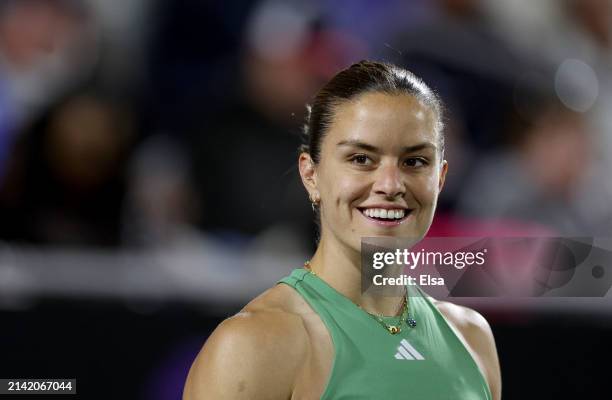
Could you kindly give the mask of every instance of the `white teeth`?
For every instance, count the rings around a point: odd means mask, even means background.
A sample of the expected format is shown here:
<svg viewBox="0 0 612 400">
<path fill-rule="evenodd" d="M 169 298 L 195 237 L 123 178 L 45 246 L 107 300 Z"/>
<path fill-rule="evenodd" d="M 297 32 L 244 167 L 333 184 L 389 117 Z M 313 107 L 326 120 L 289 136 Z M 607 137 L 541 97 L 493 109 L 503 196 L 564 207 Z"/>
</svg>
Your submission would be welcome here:
<svg viewBox="0 0 612 400">
<path fill-rule="evenodd" d="M 403 218 L 405 214 L 405 210 L 401 209 L 389 210 L 385 209 L 369 208 L 363 211 L 364 214 L 369 217 L 389 219 L 399 219 Z"/>
</svg>

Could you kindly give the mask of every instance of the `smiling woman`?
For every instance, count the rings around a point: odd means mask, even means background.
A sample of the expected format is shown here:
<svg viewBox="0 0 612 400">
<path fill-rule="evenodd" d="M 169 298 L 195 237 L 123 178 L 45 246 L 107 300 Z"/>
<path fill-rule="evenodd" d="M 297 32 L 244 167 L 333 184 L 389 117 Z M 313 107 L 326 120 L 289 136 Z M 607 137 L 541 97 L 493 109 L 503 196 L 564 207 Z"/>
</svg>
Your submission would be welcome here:
<svg viewBox="0 0 612 400">
<path fill-rule="evenodd" d="M 306 144 L 302 147 L 298 162 L 301 177 L 320 222 L 320 240 L 312 260 L 249 303 L 239 314 L 224 321 L 210 337 L 192 366 L 184 391 L 184 400 L 226 399 L 501 399 L 500 369 L 491 329 L 484 318 L 474 310 L 435 300 L 409 285 L 400 295 L 384 297 L 361 291 L 361 237 L 400 237 L 423 238 L 430 227 L 448 166 L 444 158 L 442 108 L 437 97 L 423 82 L 408 71 L 386 64 L 363 61 L 340 72 L 323 87 L 314 99 L 305 128 Z"/>
<path fill-rule="evenodd" d="M 334 114 L 324 137 L 320 142 L 320 149 L 302 153 L 299 161 L 303 179 L 312 199 L 317 204 L 321 199 L 321 234 L 326 243 L 332 241 L 349 242 L 350 248 L 359 249 L 361 237 L 384 235 L 411 237 L 422 237 L 431 224 L 439 191 L 443 184 L 447 166 L 442 157 L 441 142 L 442 133 L 437 129 L 440 112 L 415 96 L 399 92 L 372 91 L 363 93 L 334 107 Z M 394 219 L 396 210 L 404 214 L 401 220 L 389 220 L 389 209 Z"/>
</svg>

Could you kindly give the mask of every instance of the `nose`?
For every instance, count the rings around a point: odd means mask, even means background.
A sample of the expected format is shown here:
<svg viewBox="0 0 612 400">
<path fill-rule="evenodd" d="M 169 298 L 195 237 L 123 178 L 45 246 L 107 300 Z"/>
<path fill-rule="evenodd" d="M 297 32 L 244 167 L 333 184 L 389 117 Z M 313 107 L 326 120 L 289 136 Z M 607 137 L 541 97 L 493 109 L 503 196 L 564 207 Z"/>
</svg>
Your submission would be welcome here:
<svg viewBox="0 0 612 400">
<path fill-rule="evenodd" d="M 376 194 L 385 196 L 386 198 L 393 199 L 399 196 L 403 196 L 405 193 L 405 186 L 402 180 L 400 169 L 395 165 L 388 165 L 386 166 L 381 166 L 378 172 L 372 189 Z"/>
</svg>

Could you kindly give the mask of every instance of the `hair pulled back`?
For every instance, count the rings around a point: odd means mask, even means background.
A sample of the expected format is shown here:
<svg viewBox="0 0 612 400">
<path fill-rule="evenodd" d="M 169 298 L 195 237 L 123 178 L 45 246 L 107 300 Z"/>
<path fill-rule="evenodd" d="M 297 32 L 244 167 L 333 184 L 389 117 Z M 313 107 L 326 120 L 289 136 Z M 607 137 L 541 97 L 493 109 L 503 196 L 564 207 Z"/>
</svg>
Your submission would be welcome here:
<svg viewBox="0 0 612 400">
<path fill-rule="evenodd" d="M 390 64 L 364 60 L 354 64 L 338 73 L 318 91 L 311 104 L 307 108 L 307 113 L 303 133 L 304 139 L 299 151 L 309 153 L 314 163 L 320 162 L 321 143 L 333 120 L 336 106 L 344 102 L 349 101 L 363 94 L 377 92 L 393 95 L 405 94 L 413 96 L 432 108 L 436 116 L 436 129 L 440 148 L 442 155 L 444 150 L 443 120 L 442 115 L 443 109 L 441 101 L 434 91 L 412 72 Z"/>
</svg>

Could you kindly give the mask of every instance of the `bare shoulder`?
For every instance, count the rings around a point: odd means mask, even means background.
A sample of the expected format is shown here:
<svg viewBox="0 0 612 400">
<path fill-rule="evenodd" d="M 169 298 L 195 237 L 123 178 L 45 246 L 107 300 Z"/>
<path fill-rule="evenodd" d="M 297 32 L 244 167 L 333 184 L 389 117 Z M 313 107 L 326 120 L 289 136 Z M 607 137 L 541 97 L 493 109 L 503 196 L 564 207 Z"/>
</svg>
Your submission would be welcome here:
<svg viewBox="0 0 612 400">
<path fill-rule="evenodd" d="M 431 298 L 432 301 L 438 309 L 446 318 L 450 322 L 463 333 L 467 334 L 471 336 L 472 334 L 477 336 L 481 335 L 493 338 L 492 331 L 489 324 L 481 314 L 471 308 L 445 301 L 442 301 Z"/>
<path fill-rule="evenodd" d="M 486 379 L 494 399 L 499 400 L 501 397 L 501 376 L 498 356 L 493 333 L 489 324 L 485 318 L 478 312 L 470 308 L 449 302 L 432 299 L 433 302 L 449 323 L 454 329 L 470 353 L 471 353 Z"/>
<path fill-rule="evenodd" d="M 219 399 L 250 399 L 254 398 L 285 399 L 289 398 L 301 364 L 307 355 L 309 342 L 299 311 L 299 300 L 293 290 L 285 285 L 276 285 L 253 300 L 240 312 L 222 322 L 211 335 L 194 361 L 185 385 L 183 399 L 188 400 Z"/>
</svg>

